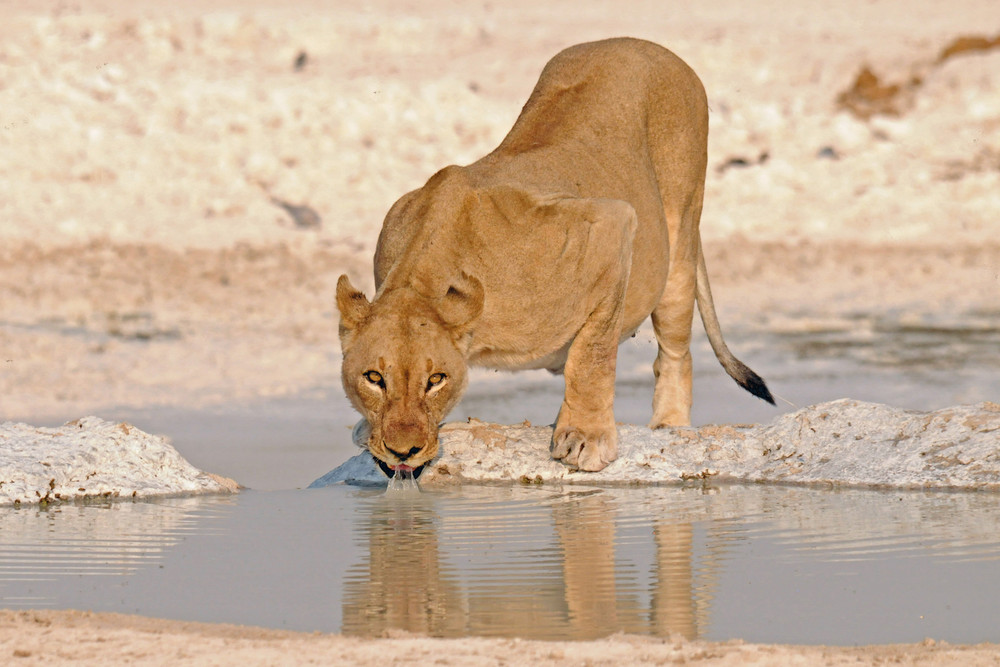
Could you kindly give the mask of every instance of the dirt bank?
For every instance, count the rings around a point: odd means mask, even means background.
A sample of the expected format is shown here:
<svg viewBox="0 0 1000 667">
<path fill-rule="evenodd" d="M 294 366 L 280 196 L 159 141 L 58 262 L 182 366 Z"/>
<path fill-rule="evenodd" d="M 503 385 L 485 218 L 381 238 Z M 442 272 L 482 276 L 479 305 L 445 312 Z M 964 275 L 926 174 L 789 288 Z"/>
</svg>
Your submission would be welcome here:
<svg viewBox="0 0 1000 667">
<path fill-rule="evenodd" d="M 921 644 L 844 648 L 692 642 L 619 635 L 596 642 L 543 642 L 512 639 L 436 639 L 403 635 L 375 640 L 329 635 L 296 633 L 235 626 L 168 621 L 131 616 L 71 611 L 0 612 L 0 656 L 55 665 L 103 665 L 122 660 L 139 665 L 171 664 L 258 665 L 362 664 L 381 665 L 426 664 L 491 666 L 510 664 L 556 665 L 577 664 L 604 665 L 651 665 L 676 664 L 717 665 L 847 665 L 868 664 L 994 666 L 1000 650 L 994 645 L 959 647 L 929 640 Z"/>
</svg>

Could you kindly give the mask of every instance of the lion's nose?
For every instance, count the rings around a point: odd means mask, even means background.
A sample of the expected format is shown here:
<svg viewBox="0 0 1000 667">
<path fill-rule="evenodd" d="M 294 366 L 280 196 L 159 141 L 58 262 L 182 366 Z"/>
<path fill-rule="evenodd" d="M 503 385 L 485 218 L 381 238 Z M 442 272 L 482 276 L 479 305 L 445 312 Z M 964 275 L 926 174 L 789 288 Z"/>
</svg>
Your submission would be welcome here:
<svg viewBox="0 0 1000 667">
<path fill-rule="evenodd" d="M 410 447 L 408 450 L 398 450 L 391 445 L 387 444 L 387 448 L 403 462 L 407 461 L 411 457 L 419 453 L 423 448 L 419 446 Z"/>
</svg>

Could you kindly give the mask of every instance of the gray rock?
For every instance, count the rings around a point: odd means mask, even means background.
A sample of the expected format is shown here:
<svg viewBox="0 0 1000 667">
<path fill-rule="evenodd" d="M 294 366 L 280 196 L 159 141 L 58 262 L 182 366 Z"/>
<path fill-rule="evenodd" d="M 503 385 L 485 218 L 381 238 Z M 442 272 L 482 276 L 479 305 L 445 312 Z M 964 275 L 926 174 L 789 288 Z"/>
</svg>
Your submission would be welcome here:
<svg viewBox="0 0 1000 667">
<path fill-rule="evenodd" d="M 41 428 L 25 424 L 9 422 L 0 424 L 0 506 L 60 502 L 85 499 L 138 498 L 155 496 L 231 493 L 239 486 L 231 480 L 199 471 L 181 456 L 164 438 L 148 434 L 128 424 L 106 421 L 96 417 L 86 417 L 55 428 Z"/>
<path fill-rule="evenodd" d="M 926 412 L 910 411 L 879 404 L 844 399 L 809 407 L 783 415 L 766 425 L 720 425 L 655 430 L 633 425 L 619 425 L 619 458 L 600 473 L 578 472 L 549 458 L 550 427 L 504 426 L 473 421 L 467 424 L 446 424 L 441 430 L 441 455 L 422 473 L 421 484 L 508 482 L 614 485 L 678 483 L 702 479 L 725 481 L 980 490 L 1000 490 L 1000 404 L 987 402 Z M 364 452 L 313 483 L 313 487 L 339 483 L 386 484 L 386 480 Z"/>
</svg>

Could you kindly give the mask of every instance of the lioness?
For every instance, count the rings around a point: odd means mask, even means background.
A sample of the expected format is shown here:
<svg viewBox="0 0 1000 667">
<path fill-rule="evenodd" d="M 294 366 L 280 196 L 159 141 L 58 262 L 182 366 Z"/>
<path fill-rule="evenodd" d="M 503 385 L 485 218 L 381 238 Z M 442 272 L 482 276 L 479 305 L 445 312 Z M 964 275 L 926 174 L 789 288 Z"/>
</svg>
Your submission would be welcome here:
<svg viewBox="0 0 1000 667">
<path fill-rule="evenodd" d="M 374 257 L 376 295 L 371 302 L 342 275 L 336 285 L 343 357 L 342 376 L 347 396 L 363 416 L 368 449 L 387 476 L 398 470 L 420 471 L 438 452 L 438 424 L 460 398 L 467 384 L 467 364 L 506 369 L 544 368 L 565 374 L 565 393 L 551 440 L 551 456 L 579 469 L 598 472 L 618 456 L 613 406 L 617 348 L 650 314 L 658 343 L 651 428 L 690 424 L 692 372 L 689 346 L 695 300 L 715 354 L 729 375 L 748 391 L 774 404 L 764 381 L 731 354 L 723 340 L 711 296 L 699 232 L 707 157 L 708 110 L 704 88 L 695 73 L 673 53 L 648 41 L 620 38 L 577 45 L 561 52 L 547 64 L 514 126 L 497 149 L 469 166 L 448 166 L 396 202 L 386 216 Z"/>
</svg>

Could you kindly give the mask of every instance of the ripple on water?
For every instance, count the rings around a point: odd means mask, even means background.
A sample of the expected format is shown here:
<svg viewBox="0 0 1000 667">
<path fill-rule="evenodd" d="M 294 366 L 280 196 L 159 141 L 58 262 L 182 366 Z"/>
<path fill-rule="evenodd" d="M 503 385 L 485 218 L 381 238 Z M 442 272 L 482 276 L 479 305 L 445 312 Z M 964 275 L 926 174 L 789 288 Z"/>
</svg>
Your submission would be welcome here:
<svg viewBox="0 0 1000 667">
<path fill-rule="evenodd" d="M 508 636 L 555 639 L 588 639 L 624 632 L 709 639 L 843 644 L 918 641 L 925 636 L 964 642 L 999 640 L 1000 599 L 990 587 L 1000 579 L 1000 494 L 837 491 L 769 486 L 709 486 L 606 489 L 531 485 L 395 491 L 339 487 L 297 492 L 248 492 L 234 497 L 0 511 L 0 606 L 74 608 L 374 636 L 398 629 L 438 636 Z"/>
<path fill-rule="evenodd" d="M 156 502 L 130 502 L 67 504 L 39 508 L 9 509 L 0 510 L 0 592 L 3 606 L 16 608 L 57 605 L 57 601 L 41 596 L 6 595 L 5 585 L 33 582 L 54 582 L 70 577 L 124 577 L 135 573 L 138 569 L 165 559 L 172 548 L 190 534 L 212 532 L 211 518 L 220 516 L 229 502 L 225 499 L 186 499 L 163 499 Z"/>
</svg>

